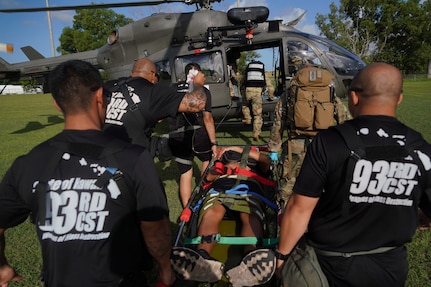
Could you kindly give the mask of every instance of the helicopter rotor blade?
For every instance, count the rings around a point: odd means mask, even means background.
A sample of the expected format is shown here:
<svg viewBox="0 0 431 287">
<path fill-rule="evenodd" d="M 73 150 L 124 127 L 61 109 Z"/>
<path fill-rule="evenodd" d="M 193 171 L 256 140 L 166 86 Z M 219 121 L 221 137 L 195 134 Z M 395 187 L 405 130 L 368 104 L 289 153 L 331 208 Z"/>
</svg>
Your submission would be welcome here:
<svg viewBox="0 0 431 287">
<path fill-rule="evenodd" d="M 182 2 L 189 4 L 193 4 L 189 2 L 198 2 L 200 1 L 177 0 L 156 0 L 154 1 L 128 2 L 117 3 L 99 4 L 82 5 L 64 6 L 41 7 L 35 8 L 6 9 L 0 9 L 0 13 L 9 13 L 32 12 L 55 11 L 70 10 L 87 9 L 110 8 L 128 7 L 139 6 L 151 6 L 169 3 Z"/>
<path fill-rule="evenodd" d="M 296 25 L 301 21 L 305 14 L 306 14 L 307 10 L 303 12 L 300 16 L 295 19 L 291 21 L 284 25 L 291 26 L 292 26 L 292 27 Z"/>
</svg>

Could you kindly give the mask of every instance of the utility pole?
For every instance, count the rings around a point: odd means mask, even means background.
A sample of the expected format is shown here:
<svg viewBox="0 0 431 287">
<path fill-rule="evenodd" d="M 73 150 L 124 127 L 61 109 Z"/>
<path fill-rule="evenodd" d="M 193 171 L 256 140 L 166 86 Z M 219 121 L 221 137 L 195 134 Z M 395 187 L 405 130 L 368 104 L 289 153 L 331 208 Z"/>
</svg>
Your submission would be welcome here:
<svg viewBox="0 0 431 287">
<path fill-rule="evenodd" d="M 51 21 L 51 17 L 49 9 L 47 12 L 48 23 L 50 36 L 51 47 L 52 55 L 53 58 L 55 55 L 55 50 L 53 36 L 52 26 Z M 46 0 L 46 6 L 48 9 L 49 5 L 48 0 Z"/>
</svg>

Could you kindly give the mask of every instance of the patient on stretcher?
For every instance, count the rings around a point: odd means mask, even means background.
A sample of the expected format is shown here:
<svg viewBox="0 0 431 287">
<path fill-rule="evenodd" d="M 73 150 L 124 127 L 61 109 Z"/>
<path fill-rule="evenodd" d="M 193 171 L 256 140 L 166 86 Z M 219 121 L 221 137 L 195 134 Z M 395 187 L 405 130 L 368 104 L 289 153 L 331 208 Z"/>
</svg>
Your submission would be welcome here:
<svg viewBox="0 0 431 287">
<path fill-rule="evenodd" d="M 210 257 L 210 253 L 217 242 L 212 240 L 219 232 L 219 224 L 227 214 L 239 219 L 241 225 L 240 236 L 262 238 L 266 224 L 265 211 L 266 205 L 276 205 L 265 196 L 264 189 L 275 188 L 275 182 L 267 178 L 270 171 L 270 160 L 268 156 L 256 150 L 245 150 L 238 146 L 226 147 L 220 151 L 219 158 L 205 179 L 207 193 L 203 202 L 198 222 L 198 234 L 202 239 L 195 250 L 183 247 L 175 247 L 171 261 L 176 272 L 185 279 L 202 282 L 217 282 L 224 274 L 233 287 L 259 285 L 268 282 L 271 278 L 275 270 L 275 258 L 272 250 L 261 247 L 254 243 L 244 245 L 244 257 L 239 265 L 224 272 L 224 264 Z"/>
</svg>

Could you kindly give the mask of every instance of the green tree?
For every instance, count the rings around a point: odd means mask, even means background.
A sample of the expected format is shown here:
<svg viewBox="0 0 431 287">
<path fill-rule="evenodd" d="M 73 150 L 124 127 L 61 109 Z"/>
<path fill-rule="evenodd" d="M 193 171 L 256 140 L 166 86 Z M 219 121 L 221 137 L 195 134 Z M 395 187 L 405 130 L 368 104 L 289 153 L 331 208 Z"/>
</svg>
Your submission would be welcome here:
<svg viewBox="0 0 431 287">
<path fill-rule="evenodd" d="M 251 61 L 257 59 L 258 59 L 262 56 L 257 52 L 252 50 L 251 51 L 247 51 L 243 52 L 240 53 L 240 57 L 237 61 L 238 69 L 239 72 L 242 76 L 244 74 L 247 64 Z"/>
<path fill-rule="evenodd" d="M 317 14 L 315 23 L 319 27 L 321 31 L 321 35 L 323 35 L 327 38 L 348 49 L 357 55 L 363 58 L 369 53 L 370 48 L 367 44 L 367 39 L 362 39 L 357 31 L 356 32 L 351 20 L 346 13 L 344 9 L 344 5 L 341 3 L 339 8 L 332 2 L 330 5 L 330 13 L 327 15 Z"/>
<path fill-rule="evenodd" d="M 431 13 L 431 7 L 430 0 L 423 1 L 419 0 L 340 0 L 339 8 L 332 2 L 330 8 L 330 13 L 326 15 L 316 14 L 316 24 L 321 28 L 321 34 L 352 51 L 361 57 L 367 62 L 382 61 L 394 64 L 406 73 L 424 73 L 431 50 Z"/>
<path fill-rule="evenodd" d="M 22 85 L 25 92 L 27 93 L 35 91 L 37 91 L 35 90 L 41 86 L 36 80 L 32 79 L 33 80 L 25 80 L 21 81 L 21 85 Z"/>
<path fill-rule="evenodd" d="M 133 20 L 124 16 L 124 15 L 115 13 L 112 9 L 85 9 L 81 10 L 76 10 L 76 14 L 73 21 L 73 27 L 65 27 L 63 30 L 59 40 L 61 45 L 56 50 L 62 54 L 62 55 L 67 54 L 92 50 L 99 48 L 105 44 L 108 36 L 112 31 L 116 30 L 120 27 L 133 22 Z"/>
<path fill-rule="evenodd" d="M 431 23 L 431 2 L 427 1 L 421 4 L 419 0 L 411 0 L 409 1 L 402 1 L 399 5 L 398 9 L 395 13 L 396 20 L 394 20 L 391 28 L 391 32 L 387 39 L 386 49 L 382 49 L 380 54 L 376 55 L 375 60 L 388 61 L 393 63 L 402 70 L 405 74 L 421 73 L 425 73 L 427 68 L 428 60 L 431 55 Z"/>
</svg>

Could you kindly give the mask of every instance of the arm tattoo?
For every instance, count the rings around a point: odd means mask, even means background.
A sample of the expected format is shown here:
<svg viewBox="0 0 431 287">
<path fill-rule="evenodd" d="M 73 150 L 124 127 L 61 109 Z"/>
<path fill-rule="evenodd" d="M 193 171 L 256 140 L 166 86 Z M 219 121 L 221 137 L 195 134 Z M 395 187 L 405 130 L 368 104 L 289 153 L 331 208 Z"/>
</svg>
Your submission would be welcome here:
<svg viewBox="0 0 431 287">
<path fill-rule="evenodd" d="M 194 90 L 190 92 L 185 94 L 181 102 L 180 106 L 184 107 L 186 109 L 181 111 L 183 112 L 197 112 L 201 111 L 205 108 L 206 100 L 206 95 L 205 91 L 203 87 L 199 85 L 195 85 Z"/>
</svg>

